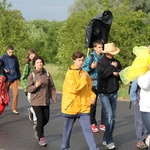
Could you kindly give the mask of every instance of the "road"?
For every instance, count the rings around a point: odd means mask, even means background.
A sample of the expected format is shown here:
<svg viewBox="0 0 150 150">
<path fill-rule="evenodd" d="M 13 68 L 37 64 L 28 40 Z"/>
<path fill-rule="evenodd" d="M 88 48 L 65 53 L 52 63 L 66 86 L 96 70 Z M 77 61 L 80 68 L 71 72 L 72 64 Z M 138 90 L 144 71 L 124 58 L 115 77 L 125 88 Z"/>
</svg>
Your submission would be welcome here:
<svg viewBox="0 0 150 150">
<path fill-rule="evenodd" d="M 58 93 L 58 103 L 56 104 L 52 103 L 50 107 L 51 111 L 49 123 L 45 127 L 45 137 L 48 143 L 47 147 L 40 147 L 37 141 L 34 136 L 33 123 L 28 120 L 28 114 L 27 110 L 29 106 L 29 104 L 23 91 L 20 88 L 19 93 L 19 99 L 18 110 L 21 114 L 17 115 L 12 114 L 11 109 L 11 101 L 7 107 L 4 112 L 0 117 L 0 150 L 60 150 L 61 144 L 63 126 L 64 120 L 62 116 L 60 111 L 61 93 Z M 133 108 L 129 109 L 129 101 L 118 101 L 116 124 L 114 134 L 114 141 L 118 150 L 137 150 L 136 146 L 135 148 L 136 139 L 134 127 Z M 86 143 L 78 120 L 74 124 L 71 140 L 71 145 L 70 150 L 88 150 L 88 147 Z M 100 133 L 94 133 L 95 140 L 100 150 L 104 150 L 107 148 L 101 145 L 102 141 L 103 131 L 98 132 Z M 97 113 L 97 117 L 98 125 L 100 122 L 100 112 L 101 106 L 98 100 Z M 10 96 L 12 100 L 11 90 Z"/>
</svg>

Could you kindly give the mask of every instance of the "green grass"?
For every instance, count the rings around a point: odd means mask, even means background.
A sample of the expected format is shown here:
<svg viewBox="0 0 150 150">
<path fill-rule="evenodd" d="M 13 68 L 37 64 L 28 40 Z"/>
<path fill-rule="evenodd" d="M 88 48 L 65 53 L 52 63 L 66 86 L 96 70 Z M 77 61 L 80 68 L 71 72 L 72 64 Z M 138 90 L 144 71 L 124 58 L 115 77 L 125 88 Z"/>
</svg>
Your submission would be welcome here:
<svg viewBox="0 0 150 150">
<path fill-rule="evenodd" d="M 61 76 L 59 74 L 59 70 L 57 66 L 53 64 L 47 64 L 43 67 L 48 71 L 49 71 L 52 76 L 55 86 L 57 91 L 62 91 L 62 87 L 63 81 L 65 79 L 61 78 Z"/>
<path fill-rule="evenodd" d="M 58 66 L 57 66 L 53 64 L 46 64 L 44 67 L 45 69 L 51 73 L 53 79 L 56 89 L 56 90 L 61 92 L 62 90 L 62 86 L 64 78 L 62 77 L 61 77 Z M 129 100 L 128 87 L 128 86 L 121 85 L 119 91 L 118 90 L 118 95 L 119 99 L 125 100 Z"/>
<path fill-rule="evenodd" d="M 129 100 L 129 96 L 128 92 L 129 86 L 127 85 L 128 86 L 121 85 L 119 91 L 118 90 L 118 95 L 119 99 L 128 100 Z"/>
</svg>

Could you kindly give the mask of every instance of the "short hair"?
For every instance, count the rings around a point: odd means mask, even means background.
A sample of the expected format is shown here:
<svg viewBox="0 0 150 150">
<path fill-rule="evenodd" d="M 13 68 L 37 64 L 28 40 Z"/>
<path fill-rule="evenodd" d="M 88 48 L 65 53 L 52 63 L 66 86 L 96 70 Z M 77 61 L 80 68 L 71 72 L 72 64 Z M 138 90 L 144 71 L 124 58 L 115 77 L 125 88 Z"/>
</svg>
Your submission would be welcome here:
<svg viewBox="0 0 150 150">
<path fill-rule="evenodd" d="M 100 40 L 95 40 L 97 41 L 93 42 L 93 47 L 96 47 L 98 44 L 103 45 L 103 42 Z"/>
<path fill-rule="evenodd" d="M 14 50 L 14 47 L 11 45 L 10 44 L 7 48 L 7 50 Z"/>
<path fill-rule="evenodd" d="M 40 59 L 42 62 L 44 66 L 45 63 L 42 57 L 40 56 L 35 56 L 33 60 L 33 65 L 35 65 L 36 60 Z"/>
<path fill-rule="evenodd" d="M 72 59 L 75 60 L 78 58 L 84 57 L 85 59 L 85 55 L 80 51 L 75 51 L 72 56 Z"/>
</svg>

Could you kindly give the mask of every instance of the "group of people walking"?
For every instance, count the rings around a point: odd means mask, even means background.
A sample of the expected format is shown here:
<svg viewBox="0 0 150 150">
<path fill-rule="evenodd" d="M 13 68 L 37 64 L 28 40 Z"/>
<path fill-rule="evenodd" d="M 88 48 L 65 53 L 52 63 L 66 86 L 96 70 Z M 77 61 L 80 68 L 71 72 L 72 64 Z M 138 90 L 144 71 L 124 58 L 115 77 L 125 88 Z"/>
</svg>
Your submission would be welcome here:
<svg viewBox="0 0 150 150">
<path fill-rule="evenodd" d="M 42 57 L 38 56 L 35 50 L 31 49 L 28 51 L 26 59 L 26 63 L 24 67 L 22 76 L 21 76 L 19 63 L 18 59 L 14 54 L 14 47 L 11 45 L 7 47 L 6 54 L 3 55 L 0 60 L 1 64 L 1 67 L 4 71 L 4 76 L 6 76 L 5 85 L 8 93 L 11 86 L 12 90 L 13 99 L 12 102 L 12 113 L 16 115 L 20 114 L 19 113 L 18 108 L 18 80 L 21 80 L 22 85 L 25 93 L 30 103 L 29 113 L 30 117 L 32 113 L 32 121 L 33 121 L 35 125 L 33 127 L 35 131 L 35 136 L 38 140 L 40 146 L 45 146 L 48 144 L 47 143 L 44 136 L 44 127 L 48 122 L 49 121 L 50 109 L 49 104 L 50 106 L 50 99 L 56 102 L 56 91 L 52 78 L 51 74 L 48 72 L 43 68 L 44 64 L 44 61 Z"/>
<path fill-rule="evenodd" d="M 77 51 L 73 53 L 72 58 L 74 63 L 67 71 L 63 86 L 62 108 L 61 108 L 64 118 L 65 116 L 65 121 L 64 125 L 62 143 L 62 150 L 68 150 L 70 146 L 70 139 L 73 125 L 77 118 L 81 124 L 82 130 L 90 150 L 96 150 L 100 149 L 96 146 L 93 135 L 93 132 L 98 132 L 99 130 L 97 126 L 97 122 L 95 117 L 96 113 L 96 109 L 97 97 L 99 96 L 101 101 L 102 107 L 102 116 L 101 125 L 105 126 L 104 131 L 103 140 L 102 144 L 108 149 L 115 149 L 116 147 L 114 143 L 113 137 L 113 133 L 115 124 L 115 120 L 117 104 L 117 92 L 119 88 L 119 83 L 120 79 L 119 76 L 119 72 L 122 68 L 120 62 L 113 57 L 120 52 L 120 49 L 115 46 L 114 43 L 109 43 L 105 44 L 103 49 L 103 43 L 98 40 L 93 43 L 94 50 L 91 53 L 89 57 L 88 56 L 84 62 L 85 56 L 81 51 Z"/>
<path fill-rule="evenodd" d="M 114 43 L 109 43 L 103 44 L 100 40 L 96 40 L 93 44 L 93 49 L 90 55 L 86 59 L 84 54 L 80 51 L 75 51 L 72 56 L 73 63 L 67 70 L 63 84 L 61 106 L 61 111 L 64 118 L 64 123 L 61 150 L 69 150 L 70 146 L 70 139 L 74 123 L 78 118 L 88 146 L 90 150 L 99 150 L 95 142 L 93 133 L 99 132 L 99 129 L 104 131 L 102 145 L 109 149 L 115 149 L 116 147 L 113 137 L 113 133 L 115 126 L 115 121 L 117 106 L 117 100 L 120 81 L 119 73 L 122 69 L 121 63 L 113 57 L 121 51 Z M 44 135 L 44 126 L 48 123 L 50 114 L 50 100 L 56 103 L 57 99 L 55 86 L 51 75 L 48 71 L 44 69 L 44 61 L 42 57 L 37 54 L 35 50 L 31 49 L 27 51 L 26 63 L 23 69 L 23 72 L 21 76 L 18 58 L 14 54 L 14 47 L 10 45 L 7 49 L 5 54 L 0 58 L 1 66 L 4 71 L 4 76 L 6 77 L 5 84 L 8 93 L 11 86 L 13 95 L 12 106 L 12 113 L 18 116 L 19 112 L 17 107 L 18 101 L 18 80 L 21 80 L 22 87 L 29 102 L 30 106 L 28 110 L 29 114 L 29 118 L 34 124 L 33 128 L 37 139 L 40 146 L 46 146 L 47 144 Z M 143 79 L 144 77 L 139 78 L 136 82 L 136 88 L 138 84 L 141 89 L 140 94 L 141 92 L 140 98 L 133 97 L 132 93 L 135 92 L 137 97 L 137 90 L 131 87 L 130 97 L 134 103 L 138 99 L 140 99 L 142 113 L 138 112 L 143 121 L 144 130 L 142 127 L 141 131 L 143 135 L 141 139 L 137 139 L 137 144 L 135 145 L 139 148 L 147 148 L 150 137 L 147 135 L 150 133 L 149 126 L 149 104 L 147 101 L 147 106 L 142 102 L 147 100 L 144 95 L 150 93 L 146 90 L 150 86 L 149 81 L 149 70 L 145 75 L 147 79 Z M 97 100 L 100 99 L 101 105 L 101 122 L 99 128 L 96 119 L 96 114 Z M 137 126 L 141 124 L 136 119 Z M 136 113 L 139 105 L 135 106 Z M 139 133 L 138 128 L 135 133 Z"/>
</svg>

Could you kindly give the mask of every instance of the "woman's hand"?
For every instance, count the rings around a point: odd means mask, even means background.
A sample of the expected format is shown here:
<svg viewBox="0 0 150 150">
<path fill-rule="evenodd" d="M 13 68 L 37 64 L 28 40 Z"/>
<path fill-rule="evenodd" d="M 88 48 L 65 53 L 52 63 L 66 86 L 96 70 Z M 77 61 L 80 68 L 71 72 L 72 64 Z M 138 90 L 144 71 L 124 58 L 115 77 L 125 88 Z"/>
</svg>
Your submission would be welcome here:
<svg viewBox="0 0 150 150">
<path fill-rule="evenodd" d="M 36 87 L 38 87 L 42 85 L 42 81 L 41 80 L 37 80 L 35 84 Z"/>
</svg>

